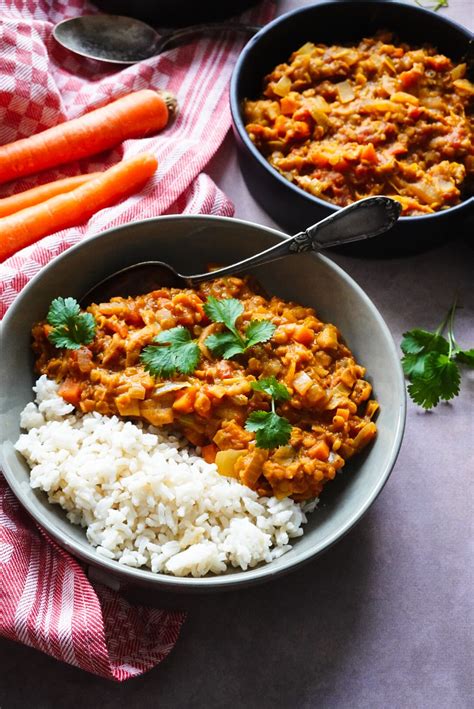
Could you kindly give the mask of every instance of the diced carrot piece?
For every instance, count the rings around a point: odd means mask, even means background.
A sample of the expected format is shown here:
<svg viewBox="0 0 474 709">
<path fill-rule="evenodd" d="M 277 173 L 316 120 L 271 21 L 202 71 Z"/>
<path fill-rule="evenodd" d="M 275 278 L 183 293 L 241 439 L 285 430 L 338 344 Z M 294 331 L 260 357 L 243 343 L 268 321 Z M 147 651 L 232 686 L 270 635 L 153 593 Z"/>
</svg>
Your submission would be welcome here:
<svg viewBox="0 0 474 709">
<path fill-rule="evenodd" d="M 312 151 L 310 157 L 311 161 L 316 167 L 323 168 L 327 167 L 329 164 L 329 160 L 327 156 L 321 152 Z"/>
<path fill-rule="evenodd" d="M 410 119 L 417 120 L 420 116 L 422 114 L 422 110 L 423 109 L 418 106 L 411 106 L 413 107 L 409 108 L 407 114 Z"/>
<path fill-rule="evenodd" d="M 377 154 L 374 147 L 372 143 L 368 143 L 368 144 L 362 147 L 361 154 L 361 159 L 365 160 L 371 163 L 376 164 L 378 160 Z"/>
<path fill-rule="evenodd" d="M 297 102 L 293 99 L 289 97 L 283 97 L 280 102 L 281 112 L 286 115 L 291 115 L 295 112 L 298 107 Z"/>
<path fill-rule="evenodd" d="M 293 339 L 298 342 L 306 346 L 308 346 L 312 344 L 314 340 L 314 332 L 309 328 L 302 325 L 296 327 L 293 335 Z"/>
<path fill-rule="evenodd" d="M 423 75 L 418 69 L 413 68 L 413 69 L 403 72 L 399 76 L 400 84 L 403 90 L 411 87 L 419 81 Z"/>
<path fill-rule="evenodd" d="M 217 446 L 211 442 L 210 444 L 203 446 L 201 449 L 202 456 L 207 463 L 214 463 L 218 450 Z"/>
<path fill-rule="evenodd" d="M 327 444 L 324 440 L 321 440 L 312 447 L 309 452 L 311 458 L 316 458 L 323 461 L 327 460 L 329 456 L 329 448 Z"/>
<path fill-rule="evenodd" d="M 68 377 L 60 386 L 58 393 L 64 400 L 73 405 L 77 407 L 79 403 L 82 388 L 81 387 L 81 383 L 78 381 Z"/>
<path fill-rule="evenodd" d="M 336 415 L 342 417 L 346 422 L 349 418 L 349 410 L 345 408 L 337 408 L 336 411 Z"/>
<path fill-rule="evenodd" d="M 179 413 L 188 414 L 193 412 L 194 403 L 196 396 L 196 390 L 194 387 L 190 387 L 180 396 L 174 401 L 173 405 L 173 409 L 179 412 Z"/>
<path fill-rule="evenodd" d="M 133 325 L 138 326 L 142 325 L 144 322 L 139 310 L 137 309 L 133 309 L 128 312 L 125 317 L 125 321 L 129 324 Z"/>
<path fill-rule="evenodd" d="M 387 153 L 391 155 L 395 156 L 407 153 L 408 151 L 407 147 L 403 143 L 397 142 L 387 149 Z"/>
<path fill-rule="evenodd" d="M 426 58 L 426 65 L 432 68 L 436 71 L 445 71 L 451 67 L 451 62 L 449 58 L 443 55 L 437 55 L 431 56 Z"/>
</svg>

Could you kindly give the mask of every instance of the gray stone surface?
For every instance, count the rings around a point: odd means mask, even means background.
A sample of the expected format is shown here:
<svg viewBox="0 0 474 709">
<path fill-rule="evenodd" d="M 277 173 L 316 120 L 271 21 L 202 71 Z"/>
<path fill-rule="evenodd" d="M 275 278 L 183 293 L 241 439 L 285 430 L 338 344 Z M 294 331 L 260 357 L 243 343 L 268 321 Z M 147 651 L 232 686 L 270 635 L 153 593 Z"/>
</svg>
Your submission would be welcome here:
<svg viewBox="0 0 474 709">
<path fill-rule="evenodd" d="M 473 673 L 472 666 L 473 577 L 472 568 L 474 425 L 474 375 L 464 375 L 461 397 L 426 414 L 409 403 L 407 427 L 399 459 L 386 487 L 363 521 L 328 554 L 276 582 L 236 593 L 201 596 L 171 596 L 138 590 L 128 594 L 129 599 L 159 606 L 188 608 L 189 616 L 175 649 L 159 667 L 142 677 L 120 685 L 88 675 L 23 646 L 0 640 L 0 709 L 60 709 L 73 706 L 107 709 L 119 707 L 203 707 L 359 709 L 467 709 L 472 706 Z M 457 292 L 463 308 L 458 311 L 456 331 L 461 345 L 474 346 L 473 237 L 465 233 L 448 244 L 418 256 L 387 261 L 362 260 L 338 255 L 333 258 L 354 277 L 375 301 L 398 343 L 402 332 L 415 326 L 435 328 Z M 272 225 L 245 188 L 236 165 L 233 144 L 229 138 L 210 167 L 210 174 L 236 203 L 236 216 Z M 472 0 L 451 0 L 446 14 L 472 26 Z M 280 12 L 303 3 L 289 1 L 280 3 Z"/>
</svg>

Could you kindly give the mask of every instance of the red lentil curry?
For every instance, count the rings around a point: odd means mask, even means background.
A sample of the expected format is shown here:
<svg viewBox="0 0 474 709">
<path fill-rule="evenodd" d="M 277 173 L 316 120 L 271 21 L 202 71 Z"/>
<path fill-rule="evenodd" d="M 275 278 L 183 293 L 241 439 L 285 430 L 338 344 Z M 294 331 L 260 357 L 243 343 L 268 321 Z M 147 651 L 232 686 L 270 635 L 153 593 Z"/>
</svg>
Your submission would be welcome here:
<svg viewBox="0 0 474 709">
<path fill-rule="evenodd" d="M 371 399 L 372 387 L 364 378 L 365 371 L 344 343 L 336 326 L 321 322 L 313 309 L 262 294 L 258 286 L 246 278 L 225 278 L 205 283 L 198 290 L 162 289 L 134 298 L 113 298 L 108 302 L 92 305 L 86 310 L 94 316 L 96 325 L 95 338 L 87 345 L 75 350 L 57 349 L 48 338 L 52 328 L 47 322 L 40 322 L 32 328 L 37 371 L 61 383 L 60 394 L 83 412 L 96 411 L 105 415 L 117 415 L 139 419 L 158 427 L 175 427 L 193 444 L 202 448 L 202 456 L 209 462 L 216 460 L 221 473 L 233 476 L 262 495 L 290 496 L 297 500 L 309 499 L 319 495 L 325 483 L 333 478 L 346 461 L 370 442 L 376 434 L 376 426 L 371 420 L 379 405 Z M 210 295 L 218 299 L 234 298 L 242 304 L 244 310 L 235 323 L 242 333 L 250 320 L 270 320 L 274 327 L 272 337 L 232 359 L 215 358 L 206 345 L 206 338 L 222 329 L 222 323 L 210 322 L 203 308 Z M 198 341 L 200 357 L 196 370 L 187 375 L 177 373 L 167 378 L 154 377 L 142 366 L 141 353 L 159 334 L 181 325 Z M 266 395 L 252 388 L 252 382 L 272 376 L 287 387 L 290 397 L 276 406 L 276 411 L 292 424 L 289 444 L 270 449 L 257 448 L 254 434 L 245 429 L 246 420 L 253 411 L 269 411 L 270 401 Z"/>
<path fill-rule="evenodd" d="M 279 64 L 264 80 L 263 95 L 257 101 L 245 100 L 243 105 L 247 132 L 256 146 L 283 176 L 310 194 L 342 207 L 364 197 L 379 194 L 389 195 L 401 203 L 403 216 L 423 215 L 453 206 L 461 200 L 461 187 L 467 191 L 474 175 L 474 149 L 472 111 L 474 86 L 466 77 L 466 63 L 456 64 L 432 47 L 414 48 L 406 44 L 394 44 L 391 33 L 380 33 L 374 38 L 364 39 L 356 46 L 330 46 L 308 42 L 290 56 L 288 63 Z"/>
</svg>

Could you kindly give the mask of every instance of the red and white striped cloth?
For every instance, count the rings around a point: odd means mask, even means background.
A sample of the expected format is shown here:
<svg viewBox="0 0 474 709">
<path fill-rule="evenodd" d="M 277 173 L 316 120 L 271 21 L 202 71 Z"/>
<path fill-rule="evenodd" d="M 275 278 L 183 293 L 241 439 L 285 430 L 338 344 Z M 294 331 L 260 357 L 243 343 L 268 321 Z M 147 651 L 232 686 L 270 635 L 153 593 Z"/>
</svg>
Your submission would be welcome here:
<svg viewBox="0 0 474 709">
<path fill-rule="evenodd" d="M 81 226 L 60 231 L 23 250 L 0 265 L 0 317 L 24 286 L 46 263 L 72 245 L 107 228 L 151 216 L 175 213 L 233 214 L 233 206 L 202 171 L 221 144 L 229 127 L 228 82 L 243 41 L 241 37 L 204 38 L 119 71 L 73 57 L 55 43 L 51 35 L 53 24 L 65 18 L 97 11 L 85 0 L 0 0 L 0 143 L 11 142 L 77 116 L 127 92 L 144 88 L 161 88 L 174 92 L 181 107 L 176 121 L 157 137 L 128 141 L 107 154 L 48 171 L 3 187 L 1 197 L 64 176 L 107 168 L 124 157 L 148 151 L 158 156 L 159 170 L 142 191 L 114 207 L 102 210 Z M 21 508 L 0 474 L 0 633 L 95 674 L 119 681 L 138 675 L 158 664 L 174 646 L 185 614 L 133 606 L 105 587 L 90 583 L 82 566 L 40 531 Z M 259 7 L 243 15 L 244 21 L 265 23 L 273 15 L 273 2 L 266 0 Z"/>
</svg>

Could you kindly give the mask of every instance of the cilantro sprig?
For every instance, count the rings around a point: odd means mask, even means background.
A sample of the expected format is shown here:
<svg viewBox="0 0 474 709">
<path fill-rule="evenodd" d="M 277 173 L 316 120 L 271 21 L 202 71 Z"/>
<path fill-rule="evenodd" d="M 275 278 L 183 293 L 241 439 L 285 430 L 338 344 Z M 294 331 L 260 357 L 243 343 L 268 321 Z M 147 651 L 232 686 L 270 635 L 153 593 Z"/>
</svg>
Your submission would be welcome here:
<svg viewBox="0 0 474 709">
<path fill-rule="evenodd" d="M 256 434 L 256 445 L 260 448 L 271 449 L 288 444 L 291 434 L 292 426 L 286 418 L 277 414 L 275 410 L 275 401 L 286 401 L 290 399 L 291 395 L 286 386 L 277 381 L 274 376 L 251 383 L 253 390 L 264 393 L 271 397 L 271 411 L 267 412 L 259 410 L 251 413 L 245 424 L 245 430 Z"/>
<path fill-rule="evenodd" d="M 276 329 L 274 324 L 268 320 L 251 320 L 247 326 L 243 335 L 237 330 L 236 321 L 245 309 L 240 301 L 232 298 L 219 300 L 210 295 L 204 306 L 205 313 L 212 322 L 224 324 L 227 330 L 223 332 L 214 334 L 206 338 L 205 343 L 208 348 L 214 355 L 226 359 L 230 359 L 238 354 L 242 354 L 254 345 L 268 341 Z"/>
<path fill-rule="evenodd" d="M 244 308 L 241 302 L 233 298 L 218 300 L 210 295 L 204 306 L 204 310 L 211 321 L 224 324 L 227 330 L 207 337 L 205 343 L 214 356 L 229 359 L 244 352 L 258 343 L 268 341 L 275 330 L 273 323 L 267 320 L 252 320 L 248 325 L 243 336 L 239 332 L 236 326 L 237 319 L 243 312 Z M 152 340 L 158 345 L 150 345 L 144 348 L 139 358 L 144 366 L 153 376 L 162 377 L 168 377 L 178 372 L 184 374 L 191 374 L 197 366 L 200 358 L 200 350 L 197 340 L 193 339 L 188 329 L 182 326 L 178 326 L 162 332 Z"/>
<path fill-rule="evenodd" d="M 141 361 L 148 372 L 154 376 L 161 377 L 168 377 L 178 372 L 185 374 L 191 374 L 198 364 L 200 357 L 200 350 L 197 341 L 193 340 L 188 329 L 183 326 L 179 326 L 163 331 L 152 340 L 158 344 L 145 347 L 140 356 Z"/>
<path fill-rule="evenodd" d="M 404 354 L 402 361 L 403 370 L 409 381 L 408 392 L 414 402 L 426 409 L 430 409 L 438 405 L 441 400 L 449 401 L 460 393 L 460 377 L 459 362 L 474 368 L 474 349 L 463 350 L 457 343 L 454 334 L 454 319 L 457 306 L 454 302 L 447 315 L 436 331 L 432 332 L 421 329 L 415 329 L 404 333 L 401 348 Z M 442 334 L 448 327 L 447 338 Z"/>
<path fill-rule="evenodd" d="M 435 0 L 427 4 L 419 0 L 415 0 L 415 3 L 419 6 L 425 9 L 429 9 L 435 12 L 439 11 L 442 8 L 449 7 L 448 0 Z"/>
<path fill-rule="evenodd" d="M 52 301 L 46 317 L 47 322 L 54 328 L 48 333 L 48 339 L 55 347 L 75 350 L 84 345 L 90 344 L 94 340 L 96 329 L 96 324 L 93 315 L 89 313 L 82 313 L 78 303 L 73 297 L 58 297 Z"/>
</svg>

